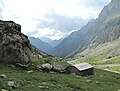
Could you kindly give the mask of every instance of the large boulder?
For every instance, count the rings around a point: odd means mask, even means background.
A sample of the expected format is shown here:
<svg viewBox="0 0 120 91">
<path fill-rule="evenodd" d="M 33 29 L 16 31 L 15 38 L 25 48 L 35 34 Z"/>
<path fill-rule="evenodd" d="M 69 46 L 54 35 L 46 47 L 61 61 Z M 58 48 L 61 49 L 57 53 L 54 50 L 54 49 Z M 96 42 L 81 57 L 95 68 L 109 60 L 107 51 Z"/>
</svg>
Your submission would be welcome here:
<svg viewBox="0 0 120 91">
<path fill-rule="evenodd" d="M 62 65 L 60 65 L 56 64 L 52 65 L 48 63 L 44 63 L 46 64 L 42 64 L 41 66 L 38 66 L 38 70 L 39 69 L 43 71 L 52 71 L 56 72 L 61 73 L 65 72 L 65 67 Z"/>
<path fill-rule="evenodd" d="M 15 23 L 12 21 L 1 21 L 0 19 L 0 62 L 11 64 L 22 66 L 21 65 L 24 67 L 24 66 L 26 67 L 30 64 L 31 58 L 30 59 L 31 50 L 31 46 L 27 36 L 22 33 L 21 32 L 21 27 L 20 25 Z"/>
<path fill-rule="evenodd" d="M 52 65 L 51 65 L 49 63 L 43 64 L 38 68 L 44 71 L 51 71 L 52 69 Z"/>
<path fill-rule="evenodd" d="M 54 65 L 53 66 L 52 70 L 56 72 L 62 73 L 65 72 L 65 67 L 62 65 L 56 65 L 58 64 Z"/>
</svg>

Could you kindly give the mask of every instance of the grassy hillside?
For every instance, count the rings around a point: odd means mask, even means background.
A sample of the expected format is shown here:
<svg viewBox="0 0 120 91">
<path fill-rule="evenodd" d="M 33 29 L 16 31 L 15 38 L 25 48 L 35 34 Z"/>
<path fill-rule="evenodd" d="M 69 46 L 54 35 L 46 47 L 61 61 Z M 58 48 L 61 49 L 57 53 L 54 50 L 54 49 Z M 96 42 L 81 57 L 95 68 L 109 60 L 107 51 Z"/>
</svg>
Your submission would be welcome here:
<svg viewBox="0 0 120 91">
<path fill-rule="evenodd" d="M 113 64 L 117 63 L 115 64 L 120 64 L 120 39 L 117 39 L 117 40 L 110 42 L 99 45 L 96 47 L 90 47 L 81 53 L 77 54 L 75 57 L 75 59 L 74 63 L 85 62 L 87 62 L 93 64 Z"/>
<path fill-rule="evenodd" d="M 120 89 L 120 74 L 118 74 L 102 70 L 98 69 L 94 69 L 95 75 L 83 77 L 78 76 L 71 74 L 63 74 L 51 72 L 44 72 L 35 70 L 31 68 L 27 70 L 20 70 L 22 69 L 8 67 L 7 65 L 1 64 L 0 65 L 0 91 L 35 91 L 118 91 L 116 90 Z M 32 59 L 33 65 L 41 64 L 42 62 L 44 63 L 46 59 L 41 61 L 41 60 L 37 58 L 34 58 Z M 14 81 L 15 83 L 15 88 L 10 87 L 7 85 L 8 81 Z M 68 64 L 63 61 L 56 61 L 57 64 L 64 64 L 67 66 Z M 7 77 L 2 76 L 3 74 Z M 1 89 L 5 89 L 3 90 Z"/>
<path fill-rule="evenodd" d="M 73 64 L 77 64 L 83 62 L 85 62 L 90 63 L 94 65 L 107 64 L 120 64 L 120 56 L 112 57 L 114 58 L 107 59 L 107 54 L 102 54 L 104 55 L 101 55 L 93 57 L 86 57 L 80 58 L 82 57 L 78 58 L 77 58 L 73 61 L 72 62 Z"/>
<path fill-rule="evenodd" d="M 91 64 L 98 68 L 104 69 L 107 70 L 114 72 L 116 72 L 120 73 L 120 69 L 119 71 L 120 67 L 120 39 L 117 39 L 117 40 L 110 42 L 99 45 L 97 47 L 93 47 L 93 46 L 88 48 L 84 51 L 83 52 L 76 55 L 73 60 L 68 62 L 72 64 L 77 64 L 82 62 L 86 62 Z"/>
</svg>

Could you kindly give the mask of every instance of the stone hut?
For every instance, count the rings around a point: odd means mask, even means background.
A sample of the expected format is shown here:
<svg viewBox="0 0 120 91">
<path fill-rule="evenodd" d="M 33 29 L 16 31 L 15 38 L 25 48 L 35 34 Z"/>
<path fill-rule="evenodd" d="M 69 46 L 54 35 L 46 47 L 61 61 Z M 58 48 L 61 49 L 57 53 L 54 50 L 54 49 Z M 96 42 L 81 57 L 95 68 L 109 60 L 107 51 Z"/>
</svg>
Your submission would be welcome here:
<svg viewBox="0 0 120 91">
<path fill-rule="evenodd" d="M 94 74 L 93 70 L 93 66 L 91 64 L 87 63 L 82 63 L 78 64 L 70 66 L 67 67 L 66 70 L 67 73 L 75 73 L 77 75 L 84 76 L 89 75 L 93 75 Z"/>
</svg>

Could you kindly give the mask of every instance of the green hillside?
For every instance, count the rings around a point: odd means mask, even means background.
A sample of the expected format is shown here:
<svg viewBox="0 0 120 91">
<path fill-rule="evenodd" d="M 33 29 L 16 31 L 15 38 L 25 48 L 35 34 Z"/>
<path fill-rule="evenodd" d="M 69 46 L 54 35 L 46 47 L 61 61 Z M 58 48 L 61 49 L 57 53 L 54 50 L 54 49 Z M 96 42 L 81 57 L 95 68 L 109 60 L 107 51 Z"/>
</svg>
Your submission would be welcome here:
<svg viewBox="0 0 120 91">
<path fill-rule="evenodd" d="M 115 63 L 113 64 L 117 63 L 120 64 L 120 44 L 119 46 L 120 42 L 120 39 L 117 39 L 117 40 L 110 42 L 99 45 L 96 47 L 90 47 L 88 48 L 84 51 L 83 52 L 76 55 L 75 59 L 78 61 L 88 62 L 94 64 L 111 64 Z"/>
<path fill-rule="evenodd" d="M 95 46 L 89 47 L 84 51 L 80 53 L 79 53 L 73 58 L 69 60 L 73 60 L 71 61 L 67 61 L 72 64 L 77 64 L 82 62 L 86 62 L 94 65 L 95 67 L 111 71 L 115 72 L 113 71 L 120 73 L 120 39 L 116 39 L 118 40 L 115 40 L 111 42 L 106 43 L 98 45 L 97 47 Z"/>
</svg>

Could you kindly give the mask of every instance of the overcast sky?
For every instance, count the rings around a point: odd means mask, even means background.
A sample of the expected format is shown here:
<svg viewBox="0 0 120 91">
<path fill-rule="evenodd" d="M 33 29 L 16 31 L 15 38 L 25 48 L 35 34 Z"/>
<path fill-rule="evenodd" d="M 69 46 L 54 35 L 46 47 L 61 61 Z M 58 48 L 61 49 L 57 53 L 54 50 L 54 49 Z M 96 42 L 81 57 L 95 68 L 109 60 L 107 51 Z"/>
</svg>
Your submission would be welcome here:
<svg viewBox="0 0 120 91">
<path fill-rule="evenodd" d="M 47 37 L 53 39 L 58 39 L 63 37 L 67 35 L 73 31 L 76 30 L 80 29 L 83 26 L 91 19 L 93 19 L 97 18 L 100 12 L 103 8 L 106 5 L 111 1 L 109 0 L 0 0 L 0 19 L 5 20 L 12 20 L 22 25 L 22 32 L 28 35 L 31 35 L 36 37 L 40 37 L 42 36 Z"/>
</svg>

